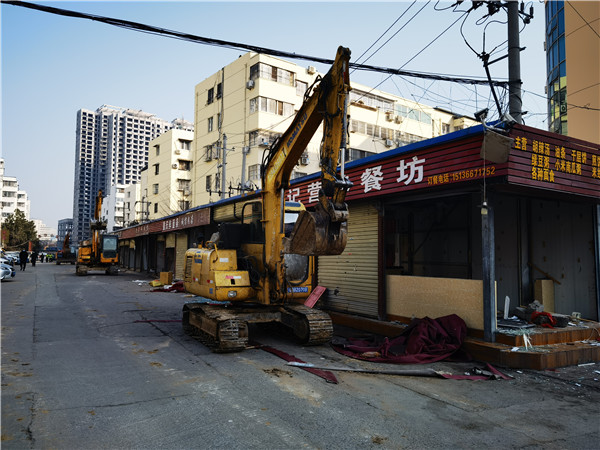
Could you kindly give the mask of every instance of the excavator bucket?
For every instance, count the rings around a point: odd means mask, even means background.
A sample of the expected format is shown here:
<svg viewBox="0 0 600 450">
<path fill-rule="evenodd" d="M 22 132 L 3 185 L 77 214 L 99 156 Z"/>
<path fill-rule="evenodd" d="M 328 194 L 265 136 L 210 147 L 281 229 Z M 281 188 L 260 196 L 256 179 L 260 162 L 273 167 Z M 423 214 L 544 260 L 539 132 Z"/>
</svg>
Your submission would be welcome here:
<svg viewBox="0 0 600 450">
<path fill-rule="evenodd" d="M 347 240 L 347 224 L 346 220 L 332 221 L 331 215 L 318 202 L 315 211 L 301 211 L 293 229 L 289 237 L 285 238 L 284 253 L 288 253 L 311 256 L 326 255 L 339 255 L 344 251 Z"/>
</svg>

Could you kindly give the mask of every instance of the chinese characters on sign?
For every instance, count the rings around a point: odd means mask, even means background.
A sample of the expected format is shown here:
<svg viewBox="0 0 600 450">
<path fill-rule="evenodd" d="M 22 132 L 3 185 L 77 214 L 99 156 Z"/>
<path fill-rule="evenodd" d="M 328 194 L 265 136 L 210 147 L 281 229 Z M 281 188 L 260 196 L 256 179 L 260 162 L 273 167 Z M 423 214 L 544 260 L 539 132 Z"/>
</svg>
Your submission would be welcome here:
<svg viewBox="0 0 600 450">
<path fill-rule="evenodd" d="M 554 145 L 553 151 L 549 143 L 536 140 L 532 140 L 531 144 L 531 157 L 530 161 L 531 169 L 531 179 L 538 181 L 555 182 L 555 177 L 558 172 L 562 173 L 582 176 L 582 167 L 588 163 L 588 157 L 587 152 L 576 150 L 567 150 L 562 146 Z M 525 137 L 515 137 L 515 149 L 529 152 L 529 140 Z M 599 169 L 594 160 L 600 159 L 597 155 L 592 155 L 592 178 L 600 178 Z M 550 161 L 552 156 L 555 161 Z"/>
</svg>

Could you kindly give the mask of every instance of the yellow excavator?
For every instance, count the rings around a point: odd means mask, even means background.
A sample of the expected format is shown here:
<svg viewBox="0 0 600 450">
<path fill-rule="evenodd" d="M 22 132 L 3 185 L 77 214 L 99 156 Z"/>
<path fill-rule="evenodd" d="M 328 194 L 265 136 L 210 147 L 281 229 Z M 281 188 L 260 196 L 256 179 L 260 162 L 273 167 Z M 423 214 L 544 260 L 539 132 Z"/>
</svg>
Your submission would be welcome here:
<svg viewBox="0 0 600 450">
<path fill-rule="evenodd" d="M 118 235 L 103 234 L 107 227 L 107 222 L 101 219 L 102 195 L 102 190 L 99 190 L 96 200 L 94 219 L 90 221 L 90 228 L 92 235 L 91 239 L 83 241 L 78 250 L 76 266 L 76 274 L 81 276 L 87 274 L 89 270 L 104 270 L 107 275 L 114 275 L 118 274 Z"/>
<path fill-rule="evenodd" d="M 186 303 L 183 308 L 183 328 L 189 334 L 198 335 L 214 352 L 230 352 L 243 350 L 248 345 L 248 324 L 275 322 L 285 325 L 305 344 L 314 345 L 329 342 L 333 332 L 331 319 L 326 312 L 303 305 L 314 287 L 314 255 L 340 255 L 346 246 L 348 209 L 344 199 L 351 185 L 350 180 L 337 170 L 340 154 L 346 148 L 348 115 L 350 50 L 339 46 L 333 66 L 307 93 L 303 104 L 289 127 L 264 155 L 262 167 L 262 191 L 243 199 L 235 205 L 239 212 L 237 222 L 223 222 L 208 242 L 197 248 L 188 249 L 185 256 L 184 285 L 187 292 L 198 295 L 204 299 Z M 322 122 L 324 131 L 320 157 L 321 185 L 318 204 L 309 212 L 301 203 L 284 201 L 284 192 L 288 188 L 292 171 Z"/>
</svg>

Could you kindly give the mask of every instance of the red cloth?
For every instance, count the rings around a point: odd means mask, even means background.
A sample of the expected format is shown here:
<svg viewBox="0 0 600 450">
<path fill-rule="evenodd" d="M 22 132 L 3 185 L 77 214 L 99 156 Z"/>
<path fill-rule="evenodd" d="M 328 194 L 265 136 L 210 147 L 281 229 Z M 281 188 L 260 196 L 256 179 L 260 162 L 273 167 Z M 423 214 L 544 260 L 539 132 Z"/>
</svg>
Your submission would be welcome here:
<svg viewBox="0 0 600 450">
<path fill-rule="evenodd" d="M 466 336 L 467 330 L 465 322 L 458 316 L 453 314 L 435 319 L 426 317 L 422 319 L 414 319 L 397 338 L 372 339 L 368 340 L 351 338 L 344 341 L 334 341 L 332 344 L 335 350 L 341 353 L 354 358 L 377 362 L 416 364 L 429 363 L 445 359 L 458 353 Z"/>
</svg>

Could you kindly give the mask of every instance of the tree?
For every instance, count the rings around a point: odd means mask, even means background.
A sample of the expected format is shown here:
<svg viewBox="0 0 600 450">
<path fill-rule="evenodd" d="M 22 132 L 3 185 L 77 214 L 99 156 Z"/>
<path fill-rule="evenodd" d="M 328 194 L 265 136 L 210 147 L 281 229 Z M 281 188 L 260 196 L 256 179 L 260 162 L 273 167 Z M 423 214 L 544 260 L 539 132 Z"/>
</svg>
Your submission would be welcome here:
<svg viewBox="0 0 600 450">
<path fill-rule="evenodd" d="M 33 243 L 33 248 L 39 248 L 39 240 L 34 222 L 26 220 L 24 213 L 17 208 L 14 213 L 8 216 L 3 225 L 3 229 L 8 232 L 8 240 L 5 242 L 6 248 L 15 250 L 27 246 L 29 241 Z"/>
</svg>

